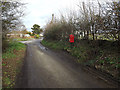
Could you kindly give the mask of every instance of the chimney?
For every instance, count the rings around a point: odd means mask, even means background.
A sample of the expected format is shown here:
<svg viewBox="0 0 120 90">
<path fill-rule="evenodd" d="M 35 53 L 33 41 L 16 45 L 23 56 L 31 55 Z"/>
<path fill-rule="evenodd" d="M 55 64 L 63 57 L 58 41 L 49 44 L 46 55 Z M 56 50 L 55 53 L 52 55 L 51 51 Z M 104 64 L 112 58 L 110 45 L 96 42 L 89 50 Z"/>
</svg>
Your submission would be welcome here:
<svg viewBox="0 0 120 90">
<path fill-rule="evenodd" d="M 54 19 L 54 14 L 52 14 L 52 23 Z"/>
</svg>

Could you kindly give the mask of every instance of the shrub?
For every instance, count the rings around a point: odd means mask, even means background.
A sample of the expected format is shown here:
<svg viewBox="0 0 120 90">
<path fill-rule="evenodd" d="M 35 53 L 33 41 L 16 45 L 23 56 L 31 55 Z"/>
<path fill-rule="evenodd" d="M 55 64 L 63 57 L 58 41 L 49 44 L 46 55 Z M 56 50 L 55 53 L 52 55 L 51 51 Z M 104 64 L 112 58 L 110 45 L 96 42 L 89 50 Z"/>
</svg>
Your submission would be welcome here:
<svg viewBox="0 0 120 90">
<path fill-rule="evenodd" d="M 60 25 L 56 24 L 52 24 L 54 25 L 50 25 L 49 28 L 48 26 L 44 34 L 45 39 L 52 40 L 60 40 L 61 34 L 61 30 L 60 32 L 61 28 Z"/>
<path fill-rule="evenodd" d="M 66 41 L 66 39 L 68 39 L 71 32 L 73 32 L 71 31 L 75 29 L 73 29 L 74 25 L 72 24 L 70 24 L 70 22 L 62 18 L 61 19 L 56 21 L 57 22 L 48 23 L 50 24 L 46 25 L 46 27 L 44 35 L 44 39 L 48 40 L 61 41 Z"/>
<path fill-rule="evenodd" d="M 38 39 L 39 37 L 40 39 L 40 37 L 37 33 L 34 37 Z"/>
</svg>

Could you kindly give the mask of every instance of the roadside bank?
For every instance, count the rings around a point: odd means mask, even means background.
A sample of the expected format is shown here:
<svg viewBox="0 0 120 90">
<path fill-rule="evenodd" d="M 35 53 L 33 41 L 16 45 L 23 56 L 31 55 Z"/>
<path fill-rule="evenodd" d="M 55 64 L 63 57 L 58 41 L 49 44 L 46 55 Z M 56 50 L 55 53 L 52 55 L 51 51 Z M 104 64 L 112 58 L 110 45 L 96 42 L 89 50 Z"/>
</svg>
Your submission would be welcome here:
<svg viewBox="0 0 120 90">
<path fill-rule="evenodd" d="M 120 78 L 119 73 L 119 68 L 120 70 L 119 63 L 119 53 L 118 48 L 120 47 L 116 46 L 118 47 L 112 47 L 108 45 L 117 45 L 116 42 L 112 42 L 102 41 L 90 41 L 80 40 L 79 45 L 77 43 L 72 49 L 69 44 L 70 43 L 63 44 L 65 43 L 54 41 L 46 41 L 44 40 L 40 43 L 43 45 L 55 51 L 63 51 L 70 54 L 71 55 L 75 58 L 76 58 L 76 59 L 75 63 L 76 62 L 82 66 L 84 70 L 89 71 L 89 72 L 100 76 L 99 78 L 104 80 L 106 82 L 110 84 L 110 83 L 114 83 L 116 87 L 117 87 L 120 82 L 119 83 L 119 79 L 120 81 L 119 76 Z M 101 42 L 103 43 L 104 42 L 104 43 L 105 44 L 101 45 L 100 46 Z M 95 44 L 92 44 L 93 43 Z M 94 46 L 95 45 L 97 46 Z"/>
<path fill-rule="evenodd" d="M 12 88 L 14 87 L 16 83 L 17 77 L 19 74 L 21 70 L 23 63 L 26 50 L 26 46 L 23 44 L 19 42 L 10 40 L 10 41 L 7 42 L 8 44 L 7 48 L 5 50 L 2 55 L 2 87 L 5 88 Z"/>
</svg>

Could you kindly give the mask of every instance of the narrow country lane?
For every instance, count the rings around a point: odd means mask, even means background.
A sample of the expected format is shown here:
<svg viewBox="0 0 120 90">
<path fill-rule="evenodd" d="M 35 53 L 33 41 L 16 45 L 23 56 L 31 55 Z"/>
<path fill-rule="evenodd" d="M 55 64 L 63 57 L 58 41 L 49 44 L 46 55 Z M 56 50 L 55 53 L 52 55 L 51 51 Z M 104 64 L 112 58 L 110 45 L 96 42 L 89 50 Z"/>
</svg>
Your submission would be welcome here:
<svg viewBox="0 0 120 90">
<path fill-rule="evenodd" d="M 27 52 L 24 64 L 22 71 L 22 74 L 20 78 L 19 79 L 18 83 L 16 87 L 23 88 L 106 88 L 107 86 L 106 84 L 101 81 L 97 79 L 91 75 L 90 75 L 79 68 L 77 68 L 77 65 L 73 64 L 71 59 L 70 57 L 62 56 L 51 51 L 47 49 L 40 44 L 40 40 L 34 40 L 27 43 Z"/>
</svg>

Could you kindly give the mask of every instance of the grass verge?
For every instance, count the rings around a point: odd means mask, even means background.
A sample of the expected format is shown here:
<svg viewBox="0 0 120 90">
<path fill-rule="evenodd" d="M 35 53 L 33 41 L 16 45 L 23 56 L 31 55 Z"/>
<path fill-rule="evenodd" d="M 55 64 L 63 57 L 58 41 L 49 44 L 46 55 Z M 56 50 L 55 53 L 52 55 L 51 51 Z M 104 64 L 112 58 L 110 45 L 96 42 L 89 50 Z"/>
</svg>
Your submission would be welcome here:
<svg viewBox="0 0 120 90">
<path fill-rule="evenodd" d="M 105 72 L 109 74 L 114 78 L 119 81 L 120 81 L 120 73 L 119 75 L 120 67 L 120 52 L 118 51 L 120 47 L 118 44 L 118 42 L 102 41 L 101 40 L 93 41 L 82 40 L 76 41 L 73 47 L 71 47 L 69 42 L 64 42 L 66 43 L 54 41 L 48 41 L 44 40 L 41 42 L 44 46 L 57 50 L 62 50 L 66 51 L 72 55 L 73 56 L 77 58 L 77 60 L 76 61 L 82 65 L 87 66 L 93 67 L 103 72 Z"/>
<path fill-rule="evenodd" d="M 9 42 L 8 43 L 8 47 L 7 47 L 2 55 L 2 74 L 3 72 L 2 77 L 2 81 L 3 85 L 2 83 L 3 88 L 13 88 L 15 84 L 17 77 L 17 76 L 20 72 L 23 62 L 26 49 L 26 46 L 23 44 L 19 42 L 11 41 Z"/>
<path fill-rule="evenodd" d="M 26 41 L 34 39 L 35 38 L 26 37 L 24 38 L 12 38 L 9 40 L 18 41 Z"/>
</svg>

